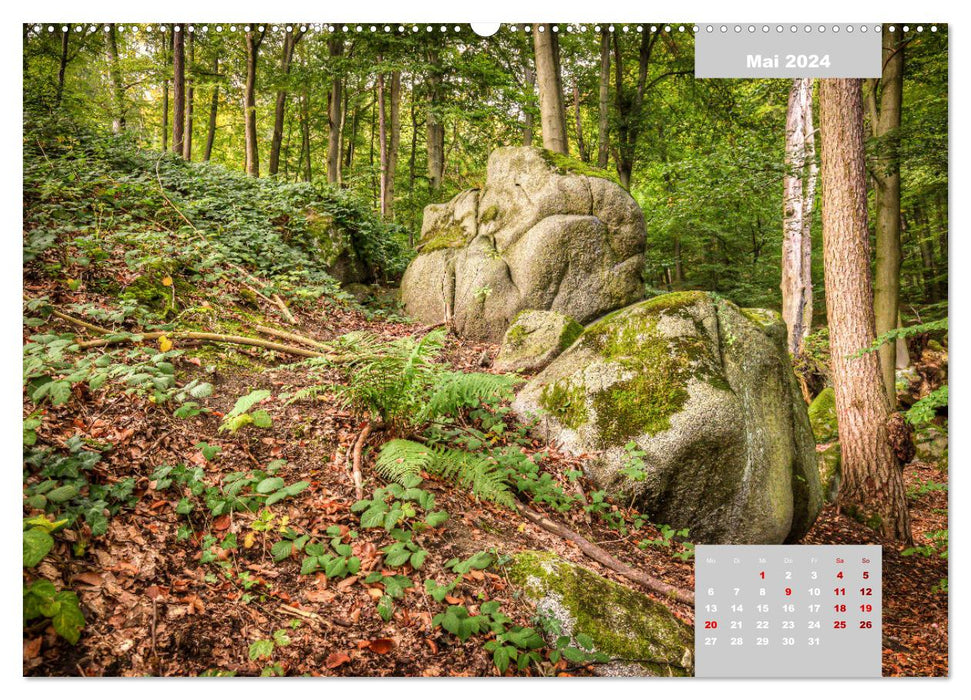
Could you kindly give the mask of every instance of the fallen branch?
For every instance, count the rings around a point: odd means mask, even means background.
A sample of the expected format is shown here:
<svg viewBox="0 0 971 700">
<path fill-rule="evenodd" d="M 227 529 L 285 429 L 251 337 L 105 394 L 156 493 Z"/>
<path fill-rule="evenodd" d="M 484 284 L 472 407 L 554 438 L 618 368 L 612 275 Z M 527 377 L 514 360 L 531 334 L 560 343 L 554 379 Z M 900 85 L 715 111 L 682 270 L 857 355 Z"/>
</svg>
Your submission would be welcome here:
<svg viewBox="0 0 971 700">
<path fill-rule="evenodd" d="M 383 429 L 383 424 L 368 421 L 356 440 L 353 451 L 352 474 L 355 487 L 355 491 L 357 500 L 362 500 L 364 496 L 363 487 L 362 464 L 362 454 L 363 446 L 368 436 L 374 431 Z"/>
<path fill-rule="evenodd" d="M 283 339 L 321 349 L 325 349 L 329 346 L 312 338 L 295 333 L 260 325 L 254 325 L 253 328 L 260 333 L 277 337 Z"/>
<path fill-rule="evenodd" d="M 272 302 L 277 305 L 288 322 L 293 325 L 297 325 L 297 321 L 279 294 L 274 293 L 272 296 Z"/>
<path fill-rule="evenodd" d="M 694 596 L 692 592 L 672 585 L 650 576 L 636 569 L 614 557 L 605 550 L 589 541 L 584 537 L 520 504 L 518 510 L 526 519 L 551 533 L 575 543 L 585 555 L 605 566 L 620 575 L 654 592 L 692 606 L 694 605 Z"/>
<path fill-rule="evenodd" d="M 59 319 L 88 330 L 98 335 L 109 335 L 115 332 L 74 317 L 54 309 L 51 313 L 51 315 Z"/>
<path fill-rule="evenodd" d="M 169 332 L 153 332 L 106 338 L 78 343 L 78 349 L 86 349 L 116 344 L 135 343 L 150 340 L 156 340 L 164 336 L 170 339 L 190 339 L 221 343 L 225 343 L 249 346 L 253 346 L 299 356 L 314 358 L 338 359 L 339 356 L 329 355 L 322 352 L 282 344 L 257 338 L 252 338 L 241 336 L 202 332 L 173 331 Z"/>
</svg>

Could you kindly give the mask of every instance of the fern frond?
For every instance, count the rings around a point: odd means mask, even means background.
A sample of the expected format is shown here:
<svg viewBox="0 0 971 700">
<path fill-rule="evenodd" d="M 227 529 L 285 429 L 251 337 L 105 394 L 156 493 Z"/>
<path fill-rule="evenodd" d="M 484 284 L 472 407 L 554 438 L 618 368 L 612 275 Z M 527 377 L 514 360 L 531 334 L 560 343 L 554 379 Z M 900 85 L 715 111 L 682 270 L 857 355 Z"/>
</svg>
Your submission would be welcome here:
<svg viewBox="0 0 971 700">
<path fill-rule="evenodd" d="M 287 401 L 285 405 L 289 405 L 295 402 L 305 399 L 315 399 L 324 394 L 333 392 L 335 387 L 325 384 L 319 384 L 306 387 L 295 392 Z"/>
<path fill-rule="evenodd" d="M 500 375 L 479 373 L 445 372 L 441 374 L 433 389 L 423 413 L 426 420 L 433 420 L 453 413 L 464 408 L 472 408 L 488 400 L 510 398 L 514 387 L 519 379 L 510 375 Z"/>
<path fill-rule="evenodd" d="M 376 460 L 375 469 L 379 475 L 388 480 L 403 483 L 408 477 L 419 476 L 422 470 L 429 471 L 437 458 L 434 450 L 420 443 L 403 439 L 395 439 L 387 442 L 382 446 Z"/>
<path fill-rule="evenodd" d="M 505 477 L 493 459 L 479 456 L 462 450 L 428 446 L 410 440 L 396 439 L 383 444 L 376 461 L 375 470 L 386 479 L 403 483 L 407 477 L 419 476 L 422 470 L 468 489 L 477 498 L 491 501 L 510 508 L 514 508 L 514 500 Z"/>
</svg>

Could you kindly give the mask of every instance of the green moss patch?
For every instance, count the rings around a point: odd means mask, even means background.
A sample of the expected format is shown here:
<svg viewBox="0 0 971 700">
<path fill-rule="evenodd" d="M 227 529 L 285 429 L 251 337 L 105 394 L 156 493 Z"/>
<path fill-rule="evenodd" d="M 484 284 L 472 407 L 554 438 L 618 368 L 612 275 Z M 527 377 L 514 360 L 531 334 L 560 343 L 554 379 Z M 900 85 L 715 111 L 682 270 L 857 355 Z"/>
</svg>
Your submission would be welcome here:
<svg viewBox="0 0 971 700">
<path fill-rule="evenodd" d="M 457 223 L 453 223 L 443 231 L 433 236 L 420 246 L 420 253 L 429 253 L 438 250 L 463 247 L 466 243 L 465 236 L 465 232 L 462 226 Z"/>
<path fill-rule="evenodd" d="M 559 421 L 564 427 L 575 430 L 587 422 L 588 418 L 584 391 L 581 387 L 572 385 L 569 379 L 554 382 L 543 387 L 539 401 L 540 405 L 551 415 Z"/>
<path fill-rule="evenodd" d="M 817 443 L 825 443 L 838 439 L 838 429 L 834 390 L 830 387 L 826 387 L 812 402 L 808 409 L 808 413 L 813 432 Z"/>
<path fill-rule="evenodd" d="M 614 183 L 620 186 L 620 181 L 616 175 L 606 170 L 603 170 L 570 156 L 554 152 L 546 149 L 542 149 L 542 153 L 544 160 L 560 174 L 574 174 L 605 179 Z"/>
<path fill-rule="evenodd" d="M 658 676 L 689 676 L 693 674 L 693 636 L 689 627 L 675 618 L 665 606 L 643 595 L 547 552 L 527 551 L 515 555 L 508 571 L 510 580 L 522 589 L 527 598 L 535 602 L 538 616 L 555 619 L 562 634 L 573 636 L 584 634 L 592 638 L 595 649 L 622 663 L 627 662 L 643 674 Z"/>
</svg>

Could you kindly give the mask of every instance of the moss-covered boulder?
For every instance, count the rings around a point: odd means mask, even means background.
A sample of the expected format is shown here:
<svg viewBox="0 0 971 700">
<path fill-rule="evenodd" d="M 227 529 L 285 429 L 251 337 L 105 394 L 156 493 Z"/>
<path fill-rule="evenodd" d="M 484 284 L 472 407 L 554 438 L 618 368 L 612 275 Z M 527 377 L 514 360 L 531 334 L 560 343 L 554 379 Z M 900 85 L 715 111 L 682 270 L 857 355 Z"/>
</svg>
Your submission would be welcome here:
<svg viewBox="0 0 971 700">
<path fill-rule="evenodd" d="M 484 187 L 462 192 L 446 204 L 429 205 L 425 209 L 418 254 L 406 270 L 402 282 L 402 299 L 408 314 L 426 323 L 450 322 L 461 336 L 498 342 L 516 315 L 526 309 L 555 310 L 584 323 L 642 298 L 641 272 L 645 242 L 644 217 L 635 200 L 606 174 L 585 164 L 533 147 L 499 148 L 490 155 Z"/>
<path fill-rule="evenodd" d="M 825 500 L 832 503 L 836 501 L 842 476 L 841 469 L 841 448 L 839 442 L 834 441 L 830 443 L 816 446 L 819 472 L 819 477 Z"/>
<path fill-rule="evenodd" d="M 690 627 L 676 618 L 663 604 L 550 553 L 537 551 L 527 551 L 515 555 L 508 571 L 511 582 L 522 589 L 525 596 L 536 605 L 537 615 L 547 620 L 546 628 L 554 627 L 549 637 L 586 635 L 593 640 L 594 650 L 606 654 L 612 661 L 599 669 L 605 675 L 693 676 L 693 635 Z"/>
<path fill-rule="evenodd" d="M 817 443 L 828 443 L 838 438 L 837 421 L 835 402 L 835 393 L 831 387 L 825 387 L 809 406 L 808 413 L 814 436 Z"/>
<path fill-rule="evenodd" d="M 512 406 L 525 419 L 543 415 L 536 429 L 572 454 L 599 454 L 587 464 L 588 475 L 603 489 L 627 502 L 633 501 L 656 522 L 689 529 L 692 541 L 711 543 L 776 543 L 797 541 L 817 518 L 822 502 L 812 429 L 785 345 L 785 326 L 776 312 L 745 309 L 702 292 L 683 292 L 663 295 L 613 313 L 588 326 L 572 346 L 523 387 Z M 632 440 L 645 454 L 644 476 L 632 479 L 625 447 Z"/>
<path fill-rule="evenodd" d="M 307 208 L 303 213 L 305 224 L 313 254 L 322 262 L 331 276 L 342 284 L 370 282 L 374 275 L 356 251 L 351 233 L 343 227 L 338 225 L 331 214 Z"/>
<path fill-rule="evenodd" d="M 494 369 L 504 372 L 522 371 L 527 372 L 536 372 L 544 368 L 558 355 L 572 344 L 583 331 L 583 327 L 573 319 L 557 312 L 530 310 L 517 315 L 505 334 L 498 354 L 493 363 Z"/>
</svg>

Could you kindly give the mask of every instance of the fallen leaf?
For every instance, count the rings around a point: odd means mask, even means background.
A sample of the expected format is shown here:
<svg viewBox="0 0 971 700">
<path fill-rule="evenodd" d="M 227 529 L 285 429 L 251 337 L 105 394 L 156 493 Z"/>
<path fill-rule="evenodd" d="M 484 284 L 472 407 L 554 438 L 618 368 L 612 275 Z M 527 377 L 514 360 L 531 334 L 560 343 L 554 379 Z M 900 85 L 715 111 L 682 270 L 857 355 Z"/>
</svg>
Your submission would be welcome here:
<svg viewBox="0 0 971 700">
<path fill-rule="evenodd" d="M 327 657 L 325 664 L 328 669 L 334 669 L 351 660 L 349 655 L 344 652 L 334 652 Z"/>
<path fill-rule="evenodd" d="M 389 653 L 394 647 L 394 642 L 388 638 L 380 638 L 369 641 L 368 648 L 374 653 L 382 655 Z"/>
<path fill-rule="evenodd" d="M 101 587 L 103 582 L 102 575 L 94 572 L 83 572 L 74 576 L 72 580 L 75 582 L 80 582 L 86 586 L 95 587 Z"/>
<path fill-rule="evenodd" d="M 213 519 L 212 528 L 217 531 L 223 531 L 227 530 L 230 526 L 230 517 L 228 514 L 217 517 L 214 521 Z"/>
<path fill-rule="evenodd" d="M 166 352 L 170 351 L 173 347 L 172 341 L 163 335 L 158 340 L 158 345 L 161 352 Z"/>
<path fill-rule="evenodd" d="M 173 280 L 171 276 L 165 276 L 161 281 L 162 285 L 168 287 L 173 285 Z"/>
</svg>

